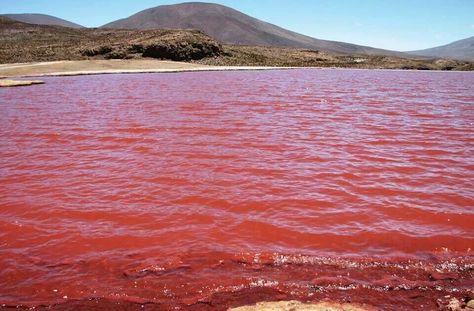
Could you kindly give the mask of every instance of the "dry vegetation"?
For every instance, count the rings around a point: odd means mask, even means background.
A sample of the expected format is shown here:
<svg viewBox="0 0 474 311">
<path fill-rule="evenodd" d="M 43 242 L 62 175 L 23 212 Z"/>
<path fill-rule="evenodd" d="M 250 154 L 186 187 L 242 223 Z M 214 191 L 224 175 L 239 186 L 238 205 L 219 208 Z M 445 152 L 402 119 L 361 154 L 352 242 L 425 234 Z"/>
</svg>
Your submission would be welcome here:
<svg viewBox="0 0 474 311">
<path fill-rule="evenodd" d="M 405 58 L 394 56 L 340 55 L 320 51 L 290 48 L 263 47 L 253 46 L 223 45 L 201 32 L 192 30 L 121 30 L 99 29 L 76 29 L 57 26 L 46 26 L 34 25 L 17 22 L 4 18 L 0 18 L 0 63 L 11 63 L 68 60 L 103 59 L 135 59 L 150 58 L 194 62 L 207 65 L 238 66 L 279 66 L 302 67 L 336 67 L 438 70 L 474 70 L 474 63 L 460 61 L 422 58 Z"/>
<path fill-rule="evenodd" d="M 379 68 L 390 69 L 444 70 L 474 70 L 474 63 L 470 62 L 442 59 L 416 58 L 405 58 L 393 56 L 361 55 L 339 55 L 322 51 L 300 49 L 267 47 L 247 46 L 223 45 L 223 52 L 217 57 L 203 59 L 197 62 L 208 65 L 220 65 L 237 66 L 241 65 L 250 66 L 277 66 L 300 67 L 339 67 L 369 69 Z"/>
<path fill-rule="evenodd" d="M 187 61 L 220 55 L 222 51 L 221 45 L 215 40 L 198 31 L 164 30 L 146 30 L 142 31 L 128 30 L 82 29 L 77 29 L 54 26 L 33 25 L 16 22 L 0 17 L 0 63 L 11 63 L 45 61 L 97 59 L 124 59 L 148 57 L 181 61 Z"/>
</svg>

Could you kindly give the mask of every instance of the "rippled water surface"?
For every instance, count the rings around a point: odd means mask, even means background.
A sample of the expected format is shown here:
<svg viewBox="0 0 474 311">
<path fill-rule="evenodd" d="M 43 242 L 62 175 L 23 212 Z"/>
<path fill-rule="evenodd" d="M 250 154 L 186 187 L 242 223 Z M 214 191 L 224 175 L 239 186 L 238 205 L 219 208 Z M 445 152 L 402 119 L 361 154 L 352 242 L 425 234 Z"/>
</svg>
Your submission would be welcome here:
<svg viewBox="0 0 474 311">
<path fill-rule="evenodd" d="M 412 279 L 442 280 L 409 263 L 419 259 L 438 271 L 443 263 L 439 256 L 469 267 L 454 286 L 467 289 L 471 285 L 474 239 L 474 73 L 340 70 L 293 70 L 283 71 L 116 75 L 45 78 L 46 85 L 0 90 L 0 289 L 0 303 L 33 305 L 94 297 L 158 303 L 171 299 L 190 306 L 206 297 L 257 287 L 297 293 L 295 297 L 311 297 L 311 288 L 327 270 L 320 267 L 338 267 L 333 277 L 340 277 L 341 271 L 366 262 L 404 262 L 421 274 L 397 272 L 402 280 Z M 393 274 L 398 264 L 394 263 L 389 273 L 380 269 L 354 278 L 345 285 L 385 286 L 383 274 Z M 339 261 L 340 257 L 351 258 L 350 264 Z M 441 272 L 460 273 L 457 269 Z"/>
</svg>

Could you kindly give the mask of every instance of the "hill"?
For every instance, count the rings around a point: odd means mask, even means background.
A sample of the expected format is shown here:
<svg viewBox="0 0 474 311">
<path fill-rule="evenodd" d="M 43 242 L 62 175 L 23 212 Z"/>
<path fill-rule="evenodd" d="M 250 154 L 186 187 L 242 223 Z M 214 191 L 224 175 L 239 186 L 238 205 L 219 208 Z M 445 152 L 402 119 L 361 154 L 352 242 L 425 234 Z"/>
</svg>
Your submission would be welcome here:
<svg viewBox="0 0 474 311">
<path fill-rule="evenodd" d="M 453 42 L 449 44 L 433 48 L 415 51 L 406 52 L 415 55 L 425 56 L 432 57 L 445 58 L 456 59 L 461 60 L 474 61 L 474 36 L 465 39 Z"/>
<path fill-rule="evenodd" d="M 25 23 L 41 25 L 53 25 L 74 28 L 84 28 L 84 27 L 75 23 L 69 22 L 69 21 L 52 16 L 43 14 L 4 14 L 0 16 L 1 16 Z"/>
<path fill-rule="evenodd" d="M 223 44 L 197 30 L 144 30 L 71 28 L 67 27 L 29 24 L 11 20 L 0 16 L 0 63 L 38 62 L 45 61 L 70 60 L 136 59 L 161 59 L 191 62 L 210 65 L 311 67 L 389 68 L 394 69 L 411 69 L 474 70 L 474 63 L 447 60 L 427 59 L 414 59 L 405 57 L 370 55 L 365 56 L 336 54 L 317 50 L 289 48 L 235 45 Z M 110 62 L 108 66 L 116 66 L 117 62 Z"/>
<path fill-rule="evenodd" d="M 216 4 L 196 2 L 171 5 L 167 5 L 151 8 L 137 13 L 127 18 L 115 21 L 102 26 L 102 28 L 127 29 L 160 29 L 164 28 L 177 29 L 197 29 L 226 44 L 232 44 L 256 46 L 266 46 L 300 48 L 306 49 L 321 50 L 333 53 L 345 54 L 388 55 L 403 56 L 402 53 L 341 42 L 323 40 L 317 39 L 284 29 L 275 25 L 257 19 L 225 6 Z"/>
<path fill-rule="evenodd" d="M 180 61 L 187 61 L 216 56 L 222 53 L 222 47 L 218 42 L 198 31 L 170 30 L 109 30 L 84 28 L 80 29 L 58 26 L 28 24 L 12 20 L 4 17 L 0 17 L 0 63 L 10 63 L 67 60 L 78 60 L 95 58 L 104 59 L 122 59 L 147 57 Z"/>
</svg>

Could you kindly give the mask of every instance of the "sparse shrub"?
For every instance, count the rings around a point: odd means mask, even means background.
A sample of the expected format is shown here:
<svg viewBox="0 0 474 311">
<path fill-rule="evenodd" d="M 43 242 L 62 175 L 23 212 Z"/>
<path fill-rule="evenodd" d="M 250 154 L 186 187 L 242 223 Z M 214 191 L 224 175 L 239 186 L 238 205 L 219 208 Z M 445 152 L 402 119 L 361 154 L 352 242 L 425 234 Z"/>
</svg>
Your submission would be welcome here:
<svg viewBox="0 0 474 311">
<path fill-rule="evenodd" d="M 145 48 L 144 48 L 142 44 L 133 44 L 132 46 L 128 48 L 128 52 L 133 54 L 136 53 L 144 53 Z"/>
<path fill-rule="evenodd" d="M 100 55 L 104 55 L 108 53 L 112 52 L 113 49 L 109 46 L 101 46 L 101 47 L 83 50 L 82 53 L 83 56 L 93 57 L 94 56 Z"/>
<path fill-rule="evenodd" d="M 124 59 L 128 58 L 128 54 L 124 51 L 112 51 L 104 56 L 105 59 Z"/>
</svg>

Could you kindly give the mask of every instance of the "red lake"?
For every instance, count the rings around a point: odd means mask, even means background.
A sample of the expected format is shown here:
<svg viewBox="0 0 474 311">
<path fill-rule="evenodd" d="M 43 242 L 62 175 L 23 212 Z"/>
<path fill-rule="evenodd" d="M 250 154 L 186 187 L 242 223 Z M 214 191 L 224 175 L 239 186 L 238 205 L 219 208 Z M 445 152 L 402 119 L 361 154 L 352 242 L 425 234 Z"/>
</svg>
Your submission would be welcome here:
<svg viewBox="0 0 474 311">
<path fill-rule="evenodd" d="M 88 308 L 99 305 L 104 309 L 223 309 L 263 300 L 295 299 L 305 301 L 334 300 L 369 304 L 381 309 L 434 310 L 445 300 L 474 298 L 474 84 L 474 73 L 358 70 L 292 70 L 44 77 L 45 85 L 0 89 L 0 304 L 2 308 L 17 307 Z"/>
</svg>

